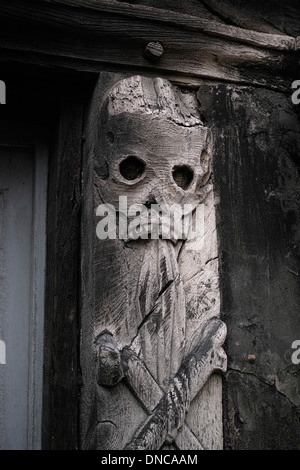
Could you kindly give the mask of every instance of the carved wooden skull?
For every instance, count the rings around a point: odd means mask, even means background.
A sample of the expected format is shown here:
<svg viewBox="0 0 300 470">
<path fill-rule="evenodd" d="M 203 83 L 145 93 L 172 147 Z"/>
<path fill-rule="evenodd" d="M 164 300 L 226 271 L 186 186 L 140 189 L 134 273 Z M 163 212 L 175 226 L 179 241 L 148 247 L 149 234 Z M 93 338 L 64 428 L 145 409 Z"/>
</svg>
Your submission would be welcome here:
<svg viewBox="0 0 300 470">
<path fill-rule="evenodd" d="M 151 205 L 155 203 L 160 205 L 185 204 L 195 205 L 203 201 L 209 189 L 208 181 L 210 176 L 211 142 L 209 129 L 203 126 L 198 110 L 199 105 L 193 92 L 183 92 L 166 80 L 159 78 L 154 79 L 135 76 L 118 82 L 107 95 L 101 109 L 101 121 L 98 151 L 98 165 L 96 169 L 99 180 L 98 194 L 100 203 L 106 203 L 118 208 L 119 196 L 127 196 L 128 206 L 135 204 Z"/>
</svg>

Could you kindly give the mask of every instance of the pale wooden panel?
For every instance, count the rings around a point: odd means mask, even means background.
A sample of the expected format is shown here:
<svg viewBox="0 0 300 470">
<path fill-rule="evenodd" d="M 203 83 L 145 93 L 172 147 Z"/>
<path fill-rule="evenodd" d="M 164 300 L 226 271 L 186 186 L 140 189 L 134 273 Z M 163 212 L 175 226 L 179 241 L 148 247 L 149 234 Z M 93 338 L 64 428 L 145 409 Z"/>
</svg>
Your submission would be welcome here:
<svg viewBox="0 0 300 470">
<path fill-rule="evenodd" d="M 0 448 L 5 449 L 27 449 L 28 405 L 28 389 L 30 314 L 30 297 L 32 217 L 33 160 L 31 152 L 27 150 L 1 149 L 1 166 L 5 172 L 5 181 L 1 178 L 4 187 L 1 196 L 2 205 L 1 210 L 2 215 L 1 234 L 1 291 L 3 296 L 1 300 L 1 334 L 7 348 L 6 365 L 1 365 L 1 399 L 3 406 L 1 410 L 1 421 L 4 425 L 1 430 Z"/>
<path fill-rule="evenodd" d="M 82 263 L 81 362 L 83 385 L 81 399 L 81 446 L 85 449 L 159 449 L 165 444 L 191 449 L 222 448 L 222 420 L 221 381 L 216 382 L 210 394 L 199 392 L 215 370 L 226 370 L 226 357 L 221 347 L 225 339 L 226 329 L 220 318 L 220 302 L 218 278 L 218 250 L 216 232 L 215 207 L 216 201 L 210 179 L 210 165 L 213 147 L 210 131 L 201 121 L 195 92 L 184 93 L 165 79 L 134 76 L 125 78 L 111 74 L 101 74 L 93 96 L 88 116 L 84 163 L 84 195 Z M 187 203 L 197 214 L 198 237 L 190 240 L 177 229 L 166 238 L 136 240 L 130 233 L 124 238 L 98 238 L 100 233 L 98 207 L 104 203 L 109 204 L 124 215 L 132 204 L 179 206 Z M 137 176 L 131 177 L 133 161 L 139 162 Z M 127 200 L 127 209 L 118 205 L 123 197 Z M 195 418 L 189 422 L 185 419 L 191 412 Z"/>
<path fill-rule="evenodd" d="M 40 142 L 34 148 L 9 145 L 5 143 L 0 148 L 0 293 L 0 338 L 6 343 L 6 364 L 1 365 L 0 386 L 0 449 L 39 449 L 41 444 L 42 378 L 43 372 L 43 326 L 45 251 L 46 190 L 47 182 L 47 148 Z"/>
</svg>

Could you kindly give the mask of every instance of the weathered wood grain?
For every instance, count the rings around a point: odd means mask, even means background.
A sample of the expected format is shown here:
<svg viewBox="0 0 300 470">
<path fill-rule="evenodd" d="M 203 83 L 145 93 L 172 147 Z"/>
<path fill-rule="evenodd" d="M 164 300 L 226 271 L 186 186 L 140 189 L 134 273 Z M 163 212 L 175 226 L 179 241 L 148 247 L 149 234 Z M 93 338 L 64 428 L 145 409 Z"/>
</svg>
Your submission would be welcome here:
<svg viewBox="0 0 300 470">
<path fill-rule="evenodd" d="M 79 430 L 80 448 L 87 449 L 95 449 L 98 441 L 101 448 L 108 448 L 109 444 L 113 448 L 119 443 L 119 437 L 116 427 L 110 420 L 110 409 L 107 410 L 108 416 L 106 416 L 105 399 L 105 388 L 103 392 L 103 398 L 104 404 L 98 419 L 97 415 L 96 390 L 96 367 L 91 367 L 91 363 L 95 365 L 97 356 L 94 346 L 94 342 L 100 331 L 95 334 L 94 327 L 95 297 L 95 276 L 96 270 L 94 269 L 96 236 L 95 231 L 95 215 L 94 174 L 95 156 L 97 152 L 97 144 L 99 128 L 99 106 L 107 89 L 111 84 L 114 77 L 115 82 L 122 76 L 102 73 L 92 94 L 91 100 L 86 112 L 84 124 L 85 132 L 85 138 L 83 144 L 82 186 L 83 190 L 82 195 L 81 240 L 82 239 L 80 275 L 81 279 L 80 306 L 80 365 L 82 373 L 82 384 L 80 404 L 80 426 Z M 97 429 L 99 421 L 102 425 Z M 113 410 L 113 416 L 118 416 Z M 109 246 L 106 247 L 109 255 Z"/>
<path fill-rule="evenodd" d="M 44 400 L 43 435 L 43 449 L 74 449 L 78 447 L 77 415 L 78 407 L 78 364 L 77 360 L 78 350 L 78 290 L 79 248 L 81 188 L 81 156 L 83 113 L 83 105 L 67 104 L 62 107 L 57 133 L 56 145 L 52 152 L 49 173 L 48 211 L 47 224 L 47 268 L 45 314 Z"/>
<path fill-rule="evenodd" d="M 289 96 L 261 89 L 224 85 L 201 87 L 199 93 L 203 113 L 210 125 L 214 125 L 215 133 L 214 183 L 220 197 L 218 208 L 218 228 L 220 248 L 220 285 L 222 300 L 222 308 L 228 329 L 227 350 L 229 361 L 223 392 L 225 444 L 226 449 L 297 449 L 299 445 L 299 367 L 291 362 L 291 345 L 300 328 L 299 307 L 299 223 L 300 219 L 299 194 L 300 183 L 299 172 L 300 137 L 298 106 L 294 106 Z"/>
<path fill-rule="evenodd" d="M 224 340 L 224 324 L 219 320 L 217 329 L 212 332 L 208 326 L 213 317 L 220 317 L 217 278 L 217 249 L 215 233 L 214 202 L 209 182 L 211 158 L 213 147 L 210 131 L 202 124 L 195 92 L 184 93 L 165 79 L 134 76 L 125 78 L 111 74 L 101 74 L 93 97 L 88 119 L 84 171 L 83 256 L 82 267 L 81 364 L 83 375 L 83 384 L 81 404 L 81 447 L 102 449 L 123 448 L 160 448 L 164 443 L 176 441 L 178 430 L 182 427 L 180 442 L 186 447 L 191 439 L 191 430 L 185 430 L 184 419 L 190 405 L 215 369 L 224 369 L 224 355 L 220 348 Z M 101 238 L 101 225 L 94 218 L 105 214 L 97 209 L 105 203 L 118 210 L 119 221 L 115 228 L 119 230 L 129 208 L 144 205 L 146 212 L 154 205 L 190 204 L 189 212 L 207 200 L 204 212 L 204 239 L 186 242 L 187 234 L 180 234 L 178 228 L 164 239 L 165 231 L 159 232 L 157 240 L 149 237 L 149 219 L 142 223 L 144 238 L 137 240 L 134 231 L 130 231 L 131 221 L 125 234 Z M 222 447 L 222 434 L 220 430 L 221 415 L 213 421 L 206 420 L 207 425 L 216 429 L 217 442 L 205 441 L 204 447 Z M 206 294 L 193 290 L 200 272 L 206 281 Z M 220 399 L 220 392 L 202 400 L 197 398 L 199 407 L 207 407 L 206 400 Z M 148 422 L 153 423 L 146 439 L 133 437 L 148 428 Z M 211 290 L 210 306 L 206 303 L 202 312 L 199 298 L 208 298 Z M 189 444 L 193 447 L 203 448 L 196 438 Z M 182 400 L 176 400 L 176 388 L 179 384 Z M 210 361 L 212 353 L 215 359 Z"/>
<path fill-rule="evenodd" d="M 152 376 L 148 370 L 144 362 L 135 354 L 129 348 L 125 348 L 122 352 L 122 360 L 124 364 L 124 371 L 126 379 L 126 382 L 132 390 L 134 395 L 137 395 L 140 401 L 148 413 L 153 411 L 163 397 L 164 393 Z"/>
<path fill-rule="evenodd" d="M 203 3 L 213 12 L 219 17 L 225 21 L 249 30 L 258 31 L 265 33 L 282 34 L 280 30 L 269 24 L 261 19 L 257 18 L 255 9 L 250 10 L 248 6 L 239 5 L 239 8 L 227 1 L 219 2 L 215 0 L 203 0 Z"/>
<path fill-rule="evenodd" d="M 230 25 L 198 18 L 194 16 L 161 9 L 158 12 L 156 8 L 140 5 L 133 5 L 126 3 L 120 3 L 110 0 L 104 0 L 100 3 L 93 0 L 42 0 L 46 3 L 61 5 L 69 5 L 73 7 L 90 9 L 107 13 L 144 19 L 151 21 L 179 26 L 189 30 L 200 31 L 212 35 L 225 37 L 225 38 L 267 48 L 284 49 L 288 50 L 296 48 L 295 38 L 280 34 L 262 33 L 258 32 L 251 28 L 245 29 Z"/>
<path fill-rule="evenodd" d="M 0 42 L 3 55 L 12 59 L 17 56 L 19 61 L 37 64 L 42 62 L 46 65 L 93 72 L 115 65 L 130 68 L 137 67 L 146 71 L 157 71 L 173 73 L 182 77 L 209 78 L 243 83 L 263 85 L 268 87 L 281 89 L 290 87 L 290 78 L 295 76 L 297 40 L 289 36 L 259 33 L 171 12 L 162 10 L 157 15 L 157 9 L 107 1 L 99 3 L 53 2 L 44 2 L 34 3 L 17 0 L 17 4 L 2 0 L 0 7 Z M 150 42 L 161 42 L 164 52 L 158 62 L 152 62 L 143 56 L 146 45 Z M 15 35 L 13 26 L 18 23 L 22 35 Z"/>
<path fill-rule="evenodd" d="M 298 2 L 294 0 L 287 1 L 283 3 L 279 0 L 273 0 L 266 2 L 262 2 L 258 0 L 251 1 L 251 5 L 234 0 L 226 0 L 221 2 L 214 0 L 202 0 L 209 10 L 214 16 L 227 23 L 245 28 L 249 30 L 258 31 L 269 33 L 286 34 L 291 35 L 295 37 L 300 34 L 300 15 Z"/>
<path fill-rule="evenodd" d="M 224 351 L 219 349 L 223 345 L 226 335 L 226 328 L 224 323 L 220 320 L 212 319 L 202 330 L 199 343 L 186 358 L 175 376 L 170 382 L 166 395 L 161 399 L 156 408 L 148 418 L 143 426 L 138 431 L 131 442 L 126 447 L 126 449 L 133 450 L 151 450 L 160 449 L 165 441 L 172 443 L 176 439 L 178 431 L 182 428 L 191 403 L 196 396 L 203 387 L 214 370 L 226 371 L 226 357 Z M 181 432 L 181 440 L 183 440 L 184 428 Z M 186 437 L 187 445 L 189 437 Z M 215 433 L 215 438 L 217 441 L 217 436 Z M 200 444 L 198 448 L 202 448 Z"/>
</svg>

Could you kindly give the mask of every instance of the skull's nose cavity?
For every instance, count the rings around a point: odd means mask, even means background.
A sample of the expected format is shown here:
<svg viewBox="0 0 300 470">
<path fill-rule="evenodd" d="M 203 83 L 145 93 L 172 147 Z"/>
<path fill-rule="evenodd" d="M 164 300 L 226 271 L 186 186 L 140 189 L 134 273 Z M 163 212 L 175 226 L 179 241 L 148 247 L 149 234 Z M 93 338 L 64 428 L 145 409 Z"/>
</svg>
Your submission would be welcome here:
<svg viewBox="0 0 300 470">
<path fill-rule="evenodd" d="M 145 162 L 139 158 L 134 156 L 127 156 L 120 164 L 119 169 L 121 174 L 126 180 L 130 180 L 131 181 L 141 177 L 145 170 L 146 166 Z"/>
<path fill-rule="evenodd" d="M 174 166 L 172 171 L 172 175 L 175 182 L 179 187 L 185 190 L 190 186 L 193 180 L 194 174 L 193 169 L 186 165 L 177 165 L 179 166 Z"/>
</svg>

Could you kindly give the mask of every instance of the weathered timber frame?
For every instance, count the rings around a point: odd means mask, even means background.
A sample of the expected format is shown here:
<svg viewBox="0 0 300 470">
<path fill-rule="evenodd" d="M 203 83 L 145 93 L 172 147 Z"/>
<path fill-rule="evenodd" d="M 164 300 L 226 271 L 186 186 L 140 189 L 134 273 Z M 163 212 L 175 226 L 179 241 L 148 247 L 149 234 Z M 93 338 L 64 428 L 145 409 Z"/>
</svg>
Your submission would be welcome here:
<svg viewBox="0 0 300 470">
<path fill-rule="evenodd" d="M 79 444 L 78 417 L 78 393 L 80 389 L 80 373 L 78 359 L 78 342 L 80 299 L 80 250 L 81 200 L 84 191 L 81 185 L 82 145 L 84 138 L 84 117 L 89 95 L 100 71 L 119 72 L 128 76 L 136 73 L 152 76 L 160 75 L 179 85 L 196 88 L 203 83 L 225 82 L 241 85 L 254 85 L 289 94 L 292 81 L 296 75 L 300 46 L 299 38 L 257 32 L 173 12 L 108 0 L 13 0 L 0 0 L 0 62 L 2 71 L 42 70 L 40 84 L 48 82 L 43 92 L 59 103 L 55 116 L 58 120 L 57 132 L 54 136 L 49 167 L 47 245 L 44 381 L 43 448 L 52 449 L 77 449 Z M 51 79 L 66 92 L 66 81 L 79 81 L 81 87 L 87 90 L 85 98 L 76 105 L 76 93 L 69 95 L 51 90 Z M 144 54 L 147 44 L 152 41 L 160 42 L 164 51 L 159 60 L 153 61 Z"/>
<path fill-rule="evenodd" d="M 78 367 L 77 356 L 78 314 L 80 239 L 80 203 L 81 181 L 81 158 L 83 111 L 83 105 L 67 105 L 61 110 L 52 152 L 49 174 L 47 230 L 47 268 L 45 314 L 44 388 L 43 407 L 43 447 L 53 449 L 68 449 L 76 447 L 77 433 L 77 379 Z"/>
<path fill-rule="evenodd" d="M 167 74 L 169 78 L 186 85 L 198 86 L 200 79 L 224 80 L 235 83 L 260 85 L 275 89 L 284 89 L 291 86 L 286 73 L 294 74 L 297 66 L 296 55 L 300 48 L 299 40 L 288 36 L 256 32 L 176 13 L 143 6 L 139 6 L 107 0 L 99 2 L 92 0 L 18 0 L 12 3 L 7 0 L 2 0 L 0 7 L 1 23 L 0 44 L 1 56 L 5 61 L 17 63 L 27 63 L 57 68 L 96 73 L 101 70 L 114 71 L 126 70 L 153 73 Z M 151 41 L 160 41 L 165 52 L 157 64 L 144 57 L 145 46 Z M 23 34 L 16 35 L 13 31 L 17 24 Z"/>
</svg>

